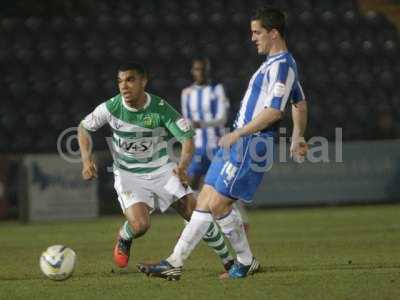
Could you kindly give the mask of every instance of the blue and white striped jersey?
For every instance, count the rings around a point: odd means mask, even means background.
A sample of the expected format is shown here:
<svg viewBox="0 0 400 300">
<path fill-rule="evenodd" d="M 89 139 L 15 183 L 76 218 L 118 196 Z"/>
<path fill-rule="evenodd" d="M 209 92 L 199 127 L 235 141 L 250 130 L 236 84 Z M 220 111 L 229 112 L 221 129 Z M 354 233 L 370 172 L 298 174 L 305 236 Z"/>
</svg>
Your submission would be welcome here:
<svg viewBox="0 0 400 300">
<path fill-rule="evenodd" d="M 182 113 L 185 118 L 191 121 L 200 122 L 201 128 L 196 128 L 194 140 L 196 148 L 208 149 L 216 148 L 218 145 L 218 140 L 224 133 L 224 128 L 227 118 L 227 111 L 229 107 L 229 102 L 227 98 L 222 84 L 212 85 L 214 84 L 202 85 L 193 84 L 182 91 L 181 97 Z"/>
<path fill-rule="evenodd" d="M 298 78 L 297 68 L 295 60 L 289 52 L 285 51 L 274 55 L 268 56 L 266 60 L 254 74 L 249 83 L 247 90 L 241 103 L 241 106 L 236 118 L 234 125 L 235 128 L 241 128 L 253 119 L 266 107 L 270 107 L 284 111 L 289 98 L 294 103 L 298 102 L 306 98 L 305 97 Z M 276 131 L 276 125 L 271 127 L 263 131 Z"/>
</svg>

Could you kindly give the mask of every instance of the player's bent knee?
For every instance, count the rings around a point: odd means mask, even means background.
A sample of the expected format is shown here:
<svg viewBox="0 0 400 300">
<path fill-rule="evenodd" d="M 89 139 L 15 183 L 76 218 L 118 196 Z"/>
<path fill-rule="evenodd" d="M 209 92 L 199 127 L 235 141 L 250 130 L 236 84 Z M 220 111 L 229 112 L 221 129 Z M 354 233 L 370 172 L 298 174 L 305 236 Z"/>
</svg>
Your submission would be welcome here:
<svg viewBox="0 0 400 300">
<path fill-rule="evenodd" d="M 210 200 L 209 205 L 210 211 L 211 209 L 212 214 L 215 218 L 219 218 L 225 215 L 230 212 L 232 208 L 233 200 L 230 199 L 220 195 L 217 193 L 215 193 L 214 197 Z"/>
<path fill-rule="evenodd" d="M 211 208 L 209 208 L 209 204 L 212 199 L 214 194 L 216 191 L 210 186 L 206 184 L 205 184 L 200 192 L 200 193 L 196 201 L 196 209 L 198 210 L 202 210 L 207 211 Z"/>
<path fill-rule="evenodd" d="M 138 220 L 136 221 L 130 222 L 130 226 L 131 225 L 135 235 L 135 239 L 136 238 L 143 235 L 148 231 L 150 227 L 150 223 L 146 221 L 142 220 Z"/>
</svg>

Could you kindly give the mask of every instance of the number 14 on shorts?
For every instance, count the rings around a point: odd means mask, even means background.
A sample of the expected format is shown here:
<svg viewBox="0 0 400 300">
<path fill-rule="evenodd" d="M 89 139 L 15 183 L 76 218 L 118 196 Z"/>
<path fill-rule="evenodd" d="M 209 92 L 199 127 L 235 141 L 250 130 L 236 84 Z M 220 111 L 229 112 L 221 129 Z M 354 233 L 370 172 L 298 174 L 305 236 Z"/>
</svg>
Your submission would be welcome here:
<svg viewBox="0 0 400 300">
<path fill-rule="evenodd" d="M 220 174 L 223 178 L 223 181 L 226 186 L 228 186 L 235 175 L 238 169 L 238 168 L 233 165 L 232 163 L 228 162 L 226 162 L 223 167 L 220 173 Z"/>
</svg>

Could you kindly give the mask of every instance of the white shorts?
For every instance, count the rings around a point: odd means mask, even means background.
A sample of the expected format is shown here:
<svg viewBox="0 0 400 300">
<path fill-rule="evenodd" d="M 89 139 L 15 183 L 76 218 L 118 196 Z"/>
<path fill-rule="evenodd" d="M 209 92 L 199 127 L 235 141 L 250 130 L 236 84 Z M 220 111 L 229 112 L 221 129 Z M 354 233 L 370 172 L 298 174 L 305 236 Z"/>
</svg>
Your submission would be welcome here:
<svg viewBox="0 0 400 300">
<path fill-rule="evenodd" d="M 164 166 L 151 173 L 141 174 L 133 173 L 117 168 L 114 169 L 114 187 L 118 195 L 118 199 L 122 210 L 124 211 L 133 204 L 141 202 L 147 204 L 153 211 L 158 207 L 162 213 L 167 210 L 169 206 L 177 200 L 192 192 L 190 187 L 185 188 L 177 176 L 172 172 L 177 163 L 169 163 Z"/>
</svg>

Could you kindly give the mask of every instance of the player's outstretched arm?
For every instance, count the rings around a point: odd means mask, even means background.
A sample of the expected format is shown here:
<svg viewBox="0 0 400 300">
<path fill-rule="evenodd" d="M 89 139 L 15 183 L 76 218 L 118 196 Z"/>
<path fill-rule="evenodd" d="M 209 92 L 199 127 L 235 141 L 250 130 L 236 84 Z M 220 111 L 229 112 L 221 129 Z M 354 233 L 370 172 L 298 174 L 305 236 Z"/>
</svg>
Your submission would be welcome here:
<svg viewBox="0 0 400 300">
<path fill-rule="evenodd" d="M 79 125 L 78 130 L 78 141 L 80 149 L 81 155 L 81 159 L 83 164 L 82 175 L 83 179 L 88 180 L 92 179 L 97 177 L 97 169 L 92 157 L 92 148 L 90 135 L 88 131 L 81 125 Z"/>
<path fill-rule="evenodd" d="M 228 148 L 237 141 L 240 137 L 250 135 L 270 126 L 281 119 L 283 116 L 283 112 L 279 110 L 272 108 L 267 107 L 262 110 L 254 119 L 245 125 L 245 126 L 225 135 L 220 139 L 219 144 L 222 147 Z"/>
<path fill-rule="evenodd" d="M 189 138 L 182 142 L 182 149 L 179 163 L 175 170 L 174 171 L 183 183 L 187 185 L 188 183 L 187 169 L 192 159 L 194 151 L 194 143 L 192 138 Z"/>
<path fill-rule="evenodd" d="M 292 158 L 298 162 L 303 162 L 308 149 L 308 146 L 304 138 L 305 131 L 307 126 L 308 114 L 307 101 L 303 100 L 296 103 L 292 104 L 292 112 L 293 126 L 292 141 L 290 150 Z"/>
</svg>

